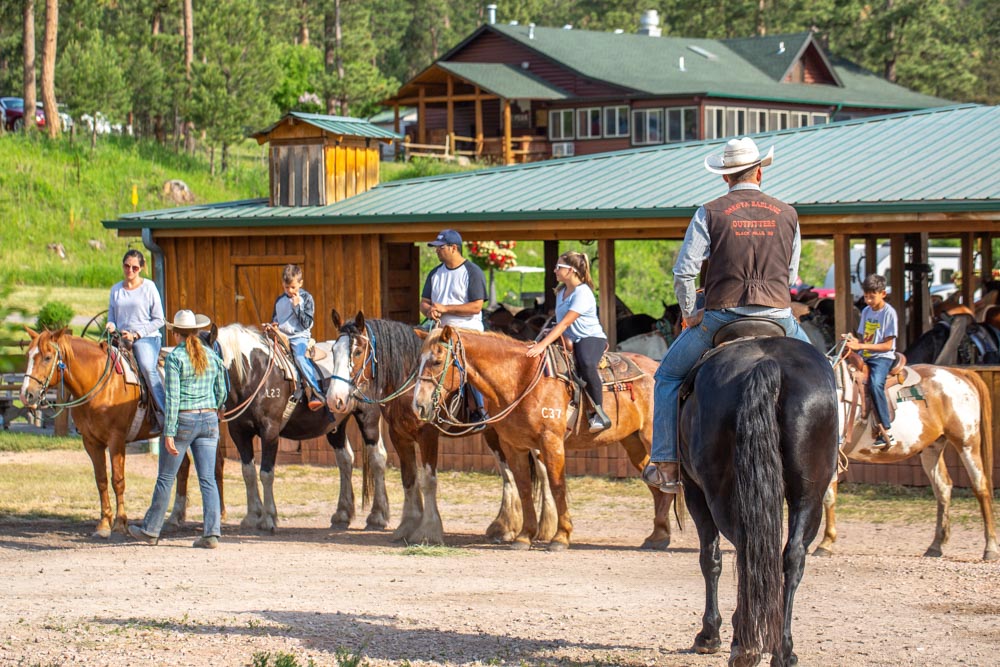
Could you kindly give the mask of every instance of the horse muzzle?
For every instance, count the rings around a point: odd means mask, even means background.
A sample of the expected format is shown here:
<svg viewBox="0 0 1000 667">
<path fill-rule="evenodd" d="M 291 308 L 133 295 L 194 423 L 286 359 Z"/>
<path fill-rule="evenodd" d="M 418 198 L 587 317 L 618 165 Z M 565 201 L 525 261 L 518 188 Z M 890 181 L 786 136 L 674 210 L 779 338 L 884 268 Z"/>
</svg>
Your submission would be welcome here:
<svg viewBox="0 0 1000 667">
<path fill-rule="evenodd" d="M 41 399 L 41 392 L 37 392 L 27 389 L 22 389 L 19 395 L 21 403 L 26 407 L 32 409 L 36 409 Z"/>
</svg>

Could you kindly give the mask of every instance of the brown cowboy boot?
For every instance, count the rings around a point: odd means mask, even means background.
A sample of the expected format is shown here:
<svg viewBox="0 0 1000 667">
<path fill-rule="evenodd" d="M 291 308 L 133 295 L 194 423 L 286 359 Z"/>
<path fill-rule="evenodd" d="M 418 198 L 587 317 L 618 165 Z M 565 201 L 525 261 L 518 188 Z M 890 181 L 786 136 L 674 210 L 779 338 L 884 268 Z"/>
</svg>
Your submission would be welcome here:
<svg viewBox="0 0 1000 667">
<path fill-rule="evenodd" d="M 642 478 L 645 483 L 653 487 L 658 488 L 661 492 L 675 494 L 679 492 L 683 486 L 679 476 L 680 470 L 679 462 L 650 462 L 645 468 L 642 473 Z"/>
</svg>

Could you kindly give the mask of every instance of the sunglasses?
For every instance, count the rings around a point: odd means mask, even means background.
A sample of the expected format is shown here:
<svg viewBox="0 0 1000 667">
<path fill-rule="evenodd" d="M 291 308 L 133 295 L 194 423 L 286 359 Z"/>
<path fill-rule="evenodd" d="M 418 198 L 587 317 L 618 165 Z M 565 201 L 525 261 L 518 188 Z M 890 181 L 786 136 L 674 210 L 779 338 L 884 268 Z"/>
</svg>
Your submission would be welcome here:
<svg viewBox="0 0 1000 667">
<path fill-rule="evenodd" d="M 123 264 L 123 269 L 126 271 L 130 272 L 134 271 L 138 271 L 142 268 L 138 265 Z"/>
<path fill-rule="evenodd" d="M 556 269 L 563 269 L 576 270 L 571 266 L 566 264 L 558 263 L 555 265 Z"/>
</svg>

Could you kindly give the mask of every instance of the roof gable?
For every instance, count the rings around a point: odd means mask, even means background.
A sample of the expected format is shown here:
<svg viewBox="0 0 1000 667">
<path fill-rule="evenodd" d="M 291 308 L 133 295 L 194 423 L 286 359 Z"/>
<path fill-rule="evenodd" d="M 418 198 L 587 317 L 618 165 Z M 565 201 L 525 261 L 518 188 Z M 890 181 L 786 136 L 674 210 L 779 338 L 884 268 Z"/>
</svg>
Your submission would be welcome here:
<svg viewBox="0 0 1000 667">
<path fill-rule="evenodd" d="M 257 139 L 259 144 L 267 142 L 275 132 L 280 133 L 282 129 L 301 123 L 314 127 L 322 131 L 342 136 L 352 136 L 390 141 L 403 137 L 391 131 L 377 126 L 367 120 L 359 118 L 297 112 L 293 111 L 288 113 L 278 121 L 267 128 L 254 133 L 251 136 Z"/>
</svg>

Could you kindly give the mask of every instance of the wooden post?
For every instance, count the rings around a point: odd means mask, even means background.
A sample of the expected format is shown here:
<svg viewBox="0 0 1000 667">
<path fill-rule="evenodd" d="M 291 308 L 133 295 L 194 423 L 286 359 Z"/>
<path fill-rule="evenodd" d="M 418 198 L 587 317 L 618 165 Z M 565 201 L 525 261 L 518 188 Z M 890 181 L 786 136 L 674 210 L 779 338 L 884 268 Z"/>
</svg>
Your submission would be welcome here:
<svg viewBox="0 0 1000 667">
<path fill-rule="evenodd" d="M 931 324 L 930 291 L 930 275 L 916 269 L 913 273 L 911 288 L 911 314 L 913 321 L 909 323 L 912 339 L 914 340 L 927 330 Z M 919 266 L 928 263 L 929 259 L 928 245 L 929 237 L 928 233 L 911 234 L 912 260 L 913 264 Z"/>
<path fill-rule="evenodd" d="M 426 144 L 426 107 L 424 99 L 425 95 L 425 88 L 421 86 L 418 93 L 418 135 L 417 143 Z"/>
<path fill-rule="evenodd" d="M 559 240 L 544 240 L 543 245 L 544 265 L 546 269 L 544 280 L 544 307 L 546 313 L 555 312 L 556 299 L 554 291 L 557 285 L 557 283 L 554 273 L 554 269 L 559 257 Z"/>
<path fill-rule="evenodd" d="M 446 107 L 446 132 L 449 136 L 454 134 L 454 104 L 452 99 L 453 97 L 453 79 L 451 75 L 448 75 L 446 81 L 447 96 Z"/>
<path fill-rule="evenodd" d="M 508 165 L 513 164 L 511 128 L 511 105 L 509 99 L 504 99 L 503 106 L 504 135 L 503 148 L 503 164 Z"/>
<path fill-rule="evenodd" d="M 614 350 L 617 343 L 616 321 L 615 252 L 614 239 L 599 239 L 598 244 L 598 249 L 600 276 L 599 309 L 601 323 L 608 337 L 609 349 Z"/>
<path fill-rule="evenodd" d="M 908 333 L 908 325 L 906 318 L 904 297 L 905 293 L 905 239 L 903 235 L 897 234 L 890 237 L 890 282 L 892 289 L 890 301 L 897 312 L 898 319 L 900 323 L 899 330 L 899 336 L 896 342 L 896 349 L 902 351 L 907 347 L 909 338 Z"/>
<path fill-rule="evenodd" d="M 394 112 L 394 131 L 396 134 L 400 134 L 400 119 L 399 104 L 395 102 L 393 106 Z"/>
<path fill-rule="evenodd" d="M 878 253 L 878 238 L 871 236 L 865 236 L 865 267 L 864 274 L 859 277 L 859 282 L 863 282 L 864 278 L 868 275 L 877 273 Z M 852 271 L 855 269 L 852 266 Z"/>
<path fill-rule="evenodd" d="M 483 129 L 482 102 L 480 98 L 480 89 L 476 85 L 475 90 L 476 97 L 474 102 L 475 112 L 475 137 L 476 141 L 475 152 L 475 157 L 480 158 L 483 147 Z"/>
<path fill-rule="evenodd" d="M 843 234 L 834 234 L 835 299 L 835 332 L 837 336 L 844 333 L 853 332 L 853 298 L 851 294 L 851 282 L 850 237 Z"/>
<path fill-rule="evenodd" d="M 976 284 L 974 268 L 974 237 L 973 233 L 963 233 L 961 236 L 961 255 L 960 264 L 962 275 L 962 283 L 961 288 L 962 304 L 972 309 L 974 301 L 973 295 L 977 286 Z"/>
<path fill-rule="evenodd" d="M 988 233 L 984 233 L 979 236 L 980 245 L 979 254 L 980 252 L 981 272 L 980 272 L 982 284 L 984 284 L 992 279 L 993 256 L 992 249 L 992 234 Z"/>
</svg>

